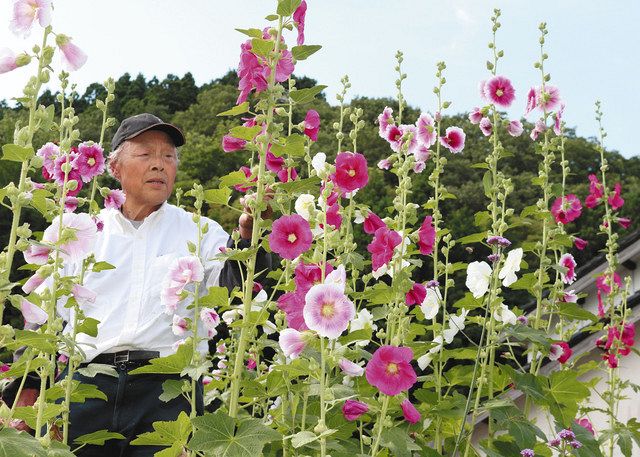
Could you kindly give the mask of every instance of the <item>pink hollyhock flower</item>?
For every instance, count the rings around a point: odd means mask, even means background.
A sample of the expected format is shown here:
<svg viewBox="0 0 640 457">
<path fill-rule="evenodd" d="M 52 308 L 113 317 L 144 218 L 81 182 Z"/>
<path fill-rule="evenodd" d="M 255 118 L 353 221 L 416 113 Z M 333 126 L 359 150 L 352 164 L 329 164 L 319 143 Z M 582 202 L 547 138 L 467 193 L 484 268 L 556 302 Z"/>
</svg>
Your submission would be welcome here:
<svg viewBox="0 0 640 457">
<path fill-rule="evenodd" d="M 417 304 L 422 304 L 426 297 L 427 293 L 426 287 L 421 283 L 415 282 L 412 287 L 406 294 L 406 305 L 409 306 Z"/>
<path fill-rule="evenodd" d="M 602 356 L 603 360 L 606 360 L 610 368 L 614 369 L 618 367 L 618 357 L 613 353 L 608 353 Z"/>
<path fill-rule="evenodd" d="M 423 144 L 421 144 L 415 149 L 414 154 L 415 160 L 421 162 L 425 162 L 429 159 L 431 155 L 431 151 Z"/>
<path fill-rule="evenodd" d="M 252 357 L 249 357 L 246 363 L 246 368 L 249 370 L 255 370 L 257 366 L 256 360 Z"/>
<path fill-rule="evenodd" d="M 510 121 L 507 127 L 507 132 L 513 137 L 519 137 L 524 131 L 522 124 L 519 120 L 513 120 L 511 121 Z"/>
<path fill-rule="evenodd" d="M 305 305 L 303 311 L 303 317 L 308 328 L 317 332 L 320 336 L 335 339 L 339 337 L 343 331 L 347 329 L 349 323 L 355 316 L 355 306 L 346 296 L 339 286 L 334 284 L 319 284 L 312 287 L 307 293 L 305 297 Z"/>
<path fill-rule="evenodd" d="M 596 279 L 596 288 L 606 294 L 611 293 L 611 286 L 609 277 L 605 274 L 601 274 Z M 613 277 L 613 282 L 620 288 L 622 284 L 621 280 L 621 276 L 615 271 Z"/>
<path fill-rule="evenodd" d="M 564 291 L 562 298 L 561 299 L 562 302 L 573 303 L 577 303 L 578 296 L 576 295 L 574 290 Z"/>
<path fill-rule="evenodd" d="M 88 182 L 95 177 L 103 173 L 105 168 L 105 161 L 103 151 L 99 144 L 85 142 L 78 145 L 78 155 L 75 160 L 75 166 L 78 170 L 84 182 Z"/>
<path fill-rule="evenodd" d="M 574 258 L 571 254 L 567 253 L 562 255 L 559 262 L 559 265 L 567 269 L 566 273 L 561 273 L 561 277 L 562 281 L 566 284 L 570 284 L 574 282 L 576 278 L 575 270 L 576 264 Z"/>
<path fill-rule="evenodd" d="M 588 241 L 578 237 L 574 237 L 574 243 L 575 247 L 579 250 L 584 250 L 587 245 L 588 245 Z"/>
<path fill-rule="evenodd" d="M 485 90 L 487 81 L 485 80 L 481 80 L 478 84 L 478 89 L 481 100 L 486 101 L 484 102 L 489 102 L 489 100 L 487 99 Z"/>
<path fill-rule="evenodd" d="M 421 417 L 420 413 L 418 411 L 415 407 L 408 399 L 404 399 L 401 404 L 401 408 L 403 412 L 403 415 L 406 421 L 412 424 L 414 424 L 420 421 Z"/>
<path fill-rule="evenodd" d="M 37 271 L 36 273 L 29 278 L 22 287 L 22 289 L 25 294 L 29 294 L 44 282 L 45 278 L 40 275 Z"/>
<path fill-rule="evenodd" d="M 306 342 L 301 332 L 292 328 L 288 328 L 280 331 L 279 344 L 285 356 L 294 359 L 300 355 L 306 346 Z"/>
<path fill-rule="evenodd" d="M 597 206 L 604 195 L 604 190 L 602 185 L 599 181 L 595 174 L 589 174 L 588 178 L 590 182 L 589 185 L 589 194 L 585 200 L 585 204 L 588 208 L 592 209 Z"/>
<path fill-rule="evenodd" d="M 48 317 L 47 313 L 39 307 L 24 298 L 21 298 L 20 309 L 24 318 L 25 322 L 29 324 L 44 325 L 47 321 Z"/>
<path fill-rule="evenodd" d="M 298 176 L 297 171 L 295 168 L 291 167 L 289 168 L 283 168 L 277 172 L 277 176 L 280 181 L 283 182 L 287 182 L 296 180 Z"/>
<path fill-rule="evenodd" d="M 365 218 L 363 224 L 363 228 L 366 233 L 371 235 L 375 233 L 379 228 L 386 227 L 386 225 L 382 219 L 374 213 L 370 211 Z"/>
<path fill-rule="evenodd" d="M 531 87 L 528 93 L 527 98 L 527 103 L 524 114 L 525 116 L 530 113 L 533 109 L 535 109 L 538 103 L 537 100 L 537 91 L 535 87 Z"/>
<path fill-rule="evenodd" d="M 320 117 L 317 111 L 313 110 L 309 110 L 306 115 L 304 122 L 304 134 L 308 136 L 312 141 L 317 141 L 320 124 Z"/>
<path fill-rule="evenodd" d="M 537 120 L 535 124 L 530 134 L 530 138 L 535 141 L 539 136 L 542 132 L 543 134 L 546 129 L 546 126 L 544 122 Z"/>
<path fill-rule="evenodd" d="M 624 203 L 624 199 L 622 199 L 621 194 L 621 185 L 620 183 L 616 183 L 614 187 L 614 195 L 610 196 L 609 195 L 608 202 L 609 204 L 613 210 L 617 210 L 622 207 Z"/>
<path fill-rule="evenodd" d="M 432 223 L 432 216 L 426 216 L 418 232 L 419 238 L 418 244 L 420 251 L 421 255 L 428 255 L 432 254 L 435 242 L 436 236 L 436 232 L 434 227 Z"/>
<path fill-rule="evenodd" d="M 64 200 L 64 206 L 65 212 L 73 212 L 77 209 L 79 201 L 77 197 L 71 196 L 66 196 Z"/>
<path fill-rule="evenodd" d="M 365 376 L 370 385 L 377 387 L 384 394 L 392 396 L 409 389 L 417 380 L 416 374 L 410 363 L 413 357 L 413 351 L 408 347 L 400 347 L 385 345 L 377 349 L 368 363 L 366 367 Z"/>
<path fill-rule="evenodd" d="M 560 109 L 562 105 L 559 89 L 557 87 L 549 85 L 545 85 L 544 91 L 540 87 L 537 92 L 537 99 L 538 105 L 540 109 L 546 112 L 556 111 Z"/>
<path fill-rule="evenodd" d="M 299 46 L 304 44 L 305 37 L 304 33 L 305 27 L 305 19 L 307 7 L 307 4 L 305 0 L 303 0 L 298 7 L 297 7 L 292 16 L 297 28 L 298 33 L 297 38 L 297 45 Z"/>
<path fill-rule="evenodd" d="M 316 264 L 307 264 L 301 261 L 296 267 L 294 281 L 296 285 L 296 290 L 304 294 L 306 294 L 312 286 L 322 283 L 322 269 L 320 265 Z M 325 277 L 332 273 L 334 267 L 330 264 L 326 262 L 325 269 Z"/>
<path fill-rule="evenodd" d="M 23 253 L 26 263 L 32 264 L 43 265 L 47 263 L 51 249 L 45 246 L 35 245 L 30 245 Z"/>
<path fill-rule="evenodd" d="M 224 135 L 222 141 L 222 147 L 224 152 L 233 152 L 241 150 L 245 148 L 247 141 L 242 139 L 236 138 L 230 135 Z"/>
<path fill-rule="evenodd" d="M 446 131 L 444 137 L 440 137 L 440 141 L 442 145 L 448 149 L 453 153 L 457 153 L 461 152 L 464 148 L 465 140 L 465 134 L 463 130 L 458 127 L 449 127 Z"/>
<path fill-rule="evenodd" d="M 417 128 L 413 125 L 402 125 L 398 126 L 390 126 L 387 132 L 387 139 L 390 144 L 391 149 L 395 152 L 400 152 L 405 146 L 407 151 L 410 155 L 414 153 L 419 144 L 417 137 Z"/>
<path fill-rule="evenodd" d="M 563 112 L 565 107 L 565 103 L 561 103 L 561 105 L 560 109 L 556 112 L 555 116 L 554 125 L 553 129 L 555 134 L 559 136 L 562 134 L 562 127 L 561 125 Z"/>
<path fill-rule="evenodd" d="M 28 36 L 33 22 L 37 18 L 40 25 L 44 28 L 51 24 L 51 11 L 52 9 L 51 0 L 18 0 L 14 3 L 13 16 L 10 22 L 10 28 L 14 34 L 25 37 Z"/>
<path fill-rule="evenodd" d="M 58 360 L 58 362 L 62 364 L 66 364 L 68 362 L 69 358 L 64 354 L 60 354 L 57 360 Z"/>
<path fill-rule="evenodd" d="M 619 217 L 618 219 L 617 217 L 617 223 L 618 221 L 619 225 L 625 229 L 628 229 L 632 222 L 631 220 L 632 219 Z"/>
<path fill-rule="evenodd" d="M 391 164 L 391 162 L 387 159 L 383 159 L 379 161 L 377 165 L 380 169 L 388 170 L 390 168 Z"/>
<path fill-rule="evenodd" d="M 200 260 L 197 256 L 190 255 L 188 256 L 181 257 L 173 261 L 169 268 L 167 276 L 170 282 L 170 287 L 178 287 L 181 292 L 187 284 L 194 282 L 201 282 L 204 278 L 204 269 Z"/>
<path fill-rule="evenodd" d="M 364 375 L 364 367 L 361 366 L 347 359 L 341 358 L 338 364 L 343 373 L 348 376 L 353 377 L 358 377 Z"/>
<path fill-rule="evenodd" d="M 97 297 L 97 293 L 90 289 L 78 284 L 74 284 L 72 288 L 72 294 L 80 306 L 86 306 L 94 303 Z"/>
<path fill-rule="evenodd" d="M 278 298 L 277 303 L 278 307 L 285 312 L 287 323 L 290 328 L 300 331 L 308 330 L 308 328 L 304 320 L 303 311 L 305 304 L 305 294 L 295 291 L 297 292 L 288 292 L 283 294 Z"/>
<path fill-rule="evenodd" d="M 346 400 L 342 408 L 342 413 L 346 420 L 351 421 L 357 420 L 359 417 L 368 412 L 369 408 L 367 404 L 365 403 L 353 400 Z"/>
<path fill-rule="evenodd" d="M 576 421 L 577 424 L 586 429 L 594 436 L 595 436 L 595 432 L 592 424 L 589 419 L 585 417 L 580 419 Z"/>
<path fill-rule="evenodd" d="M 203 323 L 204 327 L 208 333 L 208 337 L 210 338 L 214 337 L 217 333 L 216 329 L 220 322 L 220 318 L 217 312 L 213 308 L 205 307 L 200 311 L 200 318 Z"/>
<path fill-rule="evenodd" d="M 566 363 L 572 354 L 572 350 L 566 342 L 558 342 L 550 344 L 550 348 L 549 359 L 553 361 L 557 361 L 562 364 Z"/>
<path fill-rule="evenodd" d="M 597 289 L 597 306 L 598 312 L 597 314 L 599 318 L 603 318 L 605 315 L 605 311 L 603 302 L 602 298 L 602 294 L 601 290 Z"/>
<path fill-rule="evenodd" d="M 176 336 L 183 336 L 186 332 L 188 330 L 188 326 L 186 320 L 178 315 L 174 314 L 173 316 L 172 331 Z"/>
<path fill-rule="evenodd" d="M 247 98 L 251 91 L 255 89 L 256 93 L 262 92 L 269 86 L 266 77 L 266 67 L 260 63 L 257 56 L 251 52 L 252 47 L 251 40 L 248 40 L 241 45 L 241 50 L 240 61 L 237 72 L 239 79 L 238 89 L 240 93 L 236 102 L 238 104 L 243 103 Z"/>
<path fill-rule="evenodd" d="M 634 345 L 635 333 L 635 327 L 633 323 L 626 323 L 623 327 L 623 331 L 620 339 L 623 344 L 630 347 Z"/>
<path fill-rule="evenodd" d="M 278 82 L 283 82 L 287 80 L 294 70 L 293 58 L 292 54 L 289 50 L 285 49 L 281 51 L 280 57 L 277 63 L 275 80 Z M 270 73 L 270 69 L 267 65 L 266 70 L 266 74 L 268 78 Z"/>
<path fill-rule="evenodd" d="M 14 70 L 18 67 L 17 56 L 10 49 L 6 48 L 0 48 L 0 74 L 7 73 Z"/>
<path fill-rule="evenodd" d="M 43 176 L 47 181 L 53 178 L 55 166 L 54 161 L 60 154 L 59 146 L 51 142 L 48 142 L 39 149 L 36 154 L 43 159 L 43 168 L 42 170 Z"/>
<path fill-rule="evenodd" d="M 392 115 L 393 112 L 391 108 L 385 107 L 382 113 L 378 116 L 379 130 L 379 134 L 381 138 L 386 139 L 387 137 L 386 133 L 390 126 L 394 121 Z"/>
<path fill-rule="evenodd" d="M 481 120 L 484 116 L 482 112 L 479 107 L 474 107 L 468 117 L 470 122 L 475 125 L 479 124 Z"/>
<path fill-rule="evenodd" d="M 68 71 L 75 71 L 82 67 L 87 62 L 87 55 L 77 46 L 72 42 L 70 37 L 59 33 L 56 37 L 56 43 L 59 47 L 62 53 L 62 59 L 65 66 Z"/>
<path fill-rule="evenodd" d="M 367 250 L 372 254 L 372 269 L 375 271 L 392 260 L 394 248 L 400 244 L 402 240 L 400 234 L 385 227 L 378 228 L 375 233 L 372 242 L 367 246 Z"/>
<path fill-rule="evenodd" d="M 393 151 L 396 152 L 399 150 L 402 143 L 402 138 L 404 134 L 401 128 L 395 125 L 390 125 L 386 130 L 384 139 L 388 141 Z"/>
<path fill-rule="evenodd" d="M 416 124 L 417 132 L 417 138 L 420 144 L 425 146 L 427 148 L 436 143 L 437 133 L 434 126 L 434 121 L 432 117 L 426 113 L 422 113 L 418 119 Z"/>
<path fill-rule="evenodd" d="M 416 161 L 416 162 L 413 167 L 413 171 L 416 173 L 422 173 L 426 167 L 426 163 L 423 161 Z"/>
<path fill-rule="evenodd" d="M 122 190 L 116 189 L 110 189 L 107 195 L 104 200 L 104 204 L 105 208 L 118 210 L 124 203 L 126 198 L 125 194 Z"/>
<path fill-rule="evenodd" d="M 487 100 L 499 107 L 508 108 L 513 102 L 515 98 L 515 90 L 508 78 L 501 76 L 494 76 L 485 83 L 484 90 L 485 96 Z"/>
<path fill-rule="evenodd" d="M 61 155 L 54 160 L 54 171 L 53 176 L 54 180 L 59 186 L 63 186 L 65 181 L 65 169 L 69 169 L 68 173 L 66 173 L 67 182 L 74 180 L 77 184 L 75 190 L 67 190 L 67 195 L 72 196 L 76 196 L 81 191 L 83 184 L 82 178 L 76 164 L 77 152 L 70 152 L 69 155 Z"/>
<path fill-rule="evenodd" d="M 269 237 L 269 244 L 272 251 L 278 254 L 283 258 L 292 260 L 308 250 L 312 244 L 313 236 L 308 222 L 298 214 L 291 214 L 293 215 L 283 216 L 273 222 L 272 227 L 272 231 Z"/>
<path fill-rule="evenodd" d="M 75 263 L 79 262 L 87 256 L 93 248 L 97 232 L 97 228 L 91 217 L 87 214 L 66 213 L 62 215 L 62 221 L 59 215 L 54 218 L 50 226 L 45 230 L 42 238 L 43 242 L 54 243 L 58 242 L 58 233 L 61 222 L 64 229 L 74 230 L 75 239 L 69 240 L 63 243 L 60 247 L 60 254 L 63 259 L 68 262 Z"/>
<path fill-rule="evenodd" d="M 239 171 L 242 171 L 245 175 L 245 176 L 251 183 L 256 182 L 257 182 L 257 176 L 253 176 L 251 171 L 248 167 L 244 166 L 242 166 Z M 253 186 L 251 185 L 236 184 L 233 188 L 241 192 L 245 192 Z"/>
<path fill-rule="evenodd" d="M 331 178 L 342 192 L 350 192 L 362 188 L 367 185 L 369 179 L 366 158 L 360 153 L 342 152 L 337 155 L 335 165 L 335 175 Z"/>
<path fill-rule="evenodd" d="M 492 133 L 492 124 L 490 120 L 486 117 L 483 117 L 480 122 L 479 125 L 480 129 L 484 136 L 490 136 Z"/>
<path fill-rule="evenodd" d="M 557 223 L 567 224 L 575 220 L 580 216 L 582 208 L 580 201 L 576 195 L 572 194 L 569 194 L 563 197 L 558 197 L 554 202 L 551 208 L 551 212 Z"/>
<path fill-rule="evenodd" d="M 327 224 L 334 227 L 336 229 L 340 229 L 342 221 L 342 217 L 339 211 L 340 207 L 338 203 L 335 203 L 328 208 L 326 212 L 326 216 Z M 320 224 L 321 229 L 323 224 Z"/>
<path fill-rule="evenodd" d="M 93 220 L 96 226 L 96 228 L 98 232 L 102 232 L 103 228 L 104 228 L 104 224 L 103 220 L 96 216 L 92 216 L 92 220 Z"/>
<path fill-rule="evenodd" d="M 273 173 L 277 173 L 283 169 L 285 161 L 283 157 L 278 157 L 273 154 L 269 149 L 266 153 L 266 159 L 265 164 L 267 169 Z"/>
</svg>

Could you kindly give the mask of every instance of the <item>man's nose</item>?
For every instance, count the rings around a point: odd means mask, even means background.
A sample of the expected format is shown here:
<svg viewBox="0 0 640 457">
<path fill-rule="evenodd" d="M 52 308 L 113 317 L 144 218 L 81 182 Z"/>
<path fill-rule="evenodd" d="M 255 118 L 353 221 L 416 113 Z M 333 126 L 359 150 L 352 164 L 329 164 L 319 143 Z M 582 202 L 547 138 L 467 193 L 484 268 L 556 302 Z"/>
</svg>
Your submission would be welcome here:
<svg viewBox="0 0 640 457">
<path fill-rule="evenodd" d="M 163 156 L 160 154 L 154 154 L 152 158 L 151 167 L 154 170 L 163 170 L 164 168 L 164 163 Z"/>
</svg>

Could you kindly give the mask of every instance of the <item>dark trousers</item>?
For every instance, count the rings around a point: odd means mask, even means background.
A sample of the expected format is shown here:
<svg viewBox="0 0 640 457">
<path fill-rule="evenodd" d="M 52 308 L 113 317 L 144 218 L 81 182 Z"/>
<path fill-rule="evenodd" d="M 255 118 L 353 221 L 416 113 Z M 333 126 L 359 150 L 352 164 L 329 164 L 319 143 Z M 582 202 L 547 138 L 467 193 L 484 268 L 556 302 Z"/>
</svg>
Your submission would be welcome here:
<svg viewBox="0 0 640 457">
<path fill-rule="evenodd" d="M 85 434 L 104 429 L 124 435 L 126 439 L 105 441 L 104 446 L 90 445 L 83 446 L 77 453 L 79 457 L 151 457 L 164 446 L 137 446 L 128 444 L 142 433 L 153 431 L 152 423 L 158 421 L 174 421 L 182 410 L 190 414 L 191 407 L 188 401 L 181 395 L 167 402 L 158 399 L 162 392 L 162 383 L 169 379 L 180 380 L 180 375 L 152 374 L 131 375 L 127 372 L 140 365 L 126 366 L 117 367 L 118 377 L 99 374 L 92 378 L 75 373 L 73 378 L 83 383 L 96 385 L 107 397 L 107 401 L 94 398 L 88 399 L 83 403 L 71 403 L 70 414 L 69 443 L 74 450 L 78 444 L 72 444 L 75 438 Z M 199 380 L 196 392 L 196 407 L 198 414 L 203 414 L 203 385 Z M 67 375 L 64 371 L 62 377 Z"/>
</svg>

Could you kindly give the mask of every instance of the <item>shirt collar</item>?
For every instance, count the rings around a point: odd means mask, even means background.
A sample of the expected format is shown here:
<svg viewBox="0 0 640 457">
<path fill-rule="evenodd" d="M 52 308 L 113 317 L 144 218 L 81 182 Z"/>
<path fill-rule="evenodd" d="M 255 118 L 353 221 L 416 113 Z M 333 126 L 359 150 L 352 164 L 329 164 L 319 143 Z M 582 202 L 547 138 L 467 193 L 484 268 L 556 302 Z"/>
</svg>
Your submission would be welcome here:
<svg viewBox="0 0 640 457">
<path fill-rule="evenodd" d="M 123 232 L 136 232 L 146 225 L 152 224 L 166 212 L 170 205 L 165 201 L 158 209 L 153 212 L 143 219 L 143 224 L 137 229 L 134 228 L 129 219 L 126 218 L 120 209 L 115 209 L 111 210 L 114 217 Z"/>
</svg>

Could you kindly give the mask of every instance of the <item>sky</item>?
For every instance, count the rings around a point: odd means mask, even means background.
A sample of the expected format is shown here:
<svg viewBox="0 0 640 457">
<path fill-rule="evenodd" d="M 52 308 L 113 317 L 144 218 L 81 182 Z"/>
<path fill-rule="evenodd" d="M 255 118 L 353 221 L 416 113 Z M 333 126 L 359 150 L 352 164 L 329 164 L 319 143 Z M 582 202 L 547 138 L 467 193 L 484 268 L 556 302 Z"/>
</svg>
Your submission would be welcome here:
<svg viewBox="0 0 640 457">
<path fill-rule="evenodd" d="M 564 119 L 580 136 L 593 137 L 597 132 L 594 110 L 595 99 L 602 101 L 604 127 L 608 134 L 604 145 L 628 157 L 640 155 L 640 135 L 632 135 L 640 94 L 635 86 L 640 80 L 640 34 L 636 26 L 640 20 L 640 2 L 633 0 L 602 1 L 596 0 L 307 0 L 306 44 L 321 44 L 323 48 L 306 61 L 298 63 L 295 74 L 308 76 L 327 86 L 327 99 L 333 104 L 343 75 L 347 74 L 353 84 L 349 96 L 395 97 L 395 52 L 402 49 L 404 55 L 403 71 L 408 74 L 402 90 L 410 105 L 431 113 L 437 108 L 433 89 L 437 61 L 446 61 L 444 98 L 453 103 L 445 113 L 466 113 L 479 104 L 478 82 L 490 76 L 484 63 L 491 57 L 487 44 L 491 38 L 490 18 L 494 7 L 502 9 L 501 26 L 497 38 L 498 48 L 504 50 L 505 56 L 499 63 L 498 73 L 510 78 L 516 89 L 516 100 L 508 112 L 511 118 L 519 118 L 524 112 L 528 88 L 540 84 L 540 71 L 533 68 L 533 62 L 539 59 L 538 24 L 545 21 L 548 29 L 545 68 L 551 75 L 551 83 L 559 88 L 566 105 Z M 246 0 L 239 2 L 212 0 L 111 0 L 107 2 L 80 0 L 54 0 L 53 31 L 69 35 L 89 56 L 88 63 L 70 77 L 81 93 L 91 82 L 101 82 L 110 76 L 117 78 L 126 72 L 162 79 L 169 73 L 181 76 L 190 71 L 199 85 L 221 76 L 237 66 L 241 43 L 245 38 L 233 28 L 261 28 L 269 24 L 263 17 L 275 11 L 276 0 Z M 41 30 L 37 25 L 27 39 L 15 37 L 8 29 L 13 0 L 1 0 L 0 5 L 0 47 L 7 47 L 16 52 L 30 49 L 41 37 Z M 18 96 L 34 68 L 33 64 L 0 76 L 0 100 Z M 289 43 L 295 42 L 295 31 L 286 36 Z M 55 69 L 60 69 L 59 60 L 54 60 Z"/>
</svg>

